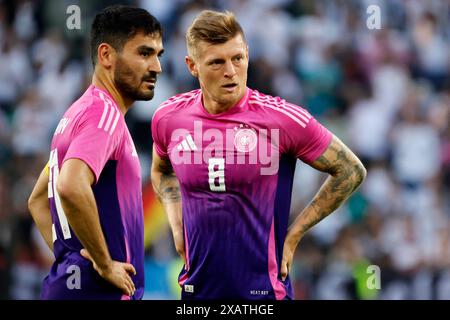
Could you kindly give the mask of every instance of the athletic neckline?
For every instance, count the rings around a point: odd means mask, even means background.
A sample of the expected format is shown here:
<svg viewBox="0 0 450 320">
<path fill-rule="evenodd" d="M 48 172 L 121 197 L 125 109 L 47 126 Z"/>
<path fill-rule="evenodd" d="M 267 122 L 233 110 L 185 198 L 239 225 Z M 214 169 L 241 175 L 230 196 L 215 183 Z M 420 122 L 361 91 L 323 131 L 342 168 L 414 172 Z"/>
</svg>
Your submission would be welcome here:
<svg viewBox="0 0 450 320">
<path fill-rule="evenodd" d="M 207 116 L 212 118 L 216 118 L 224 116 L 231 114 L 237 113 L 243 110 L 247 104 L 247 102 L 249 98 L 251 90 L 250 88 L 246 87 L 246 90 L 244 95 L 234 106 L 227 110 L 223 112 L 216 114 L 212 114 L 207 111 L 202 101 L 202 98 L 203 94 L 201 89 L 199 89 L 200 93 L 197 97 L 195 103 L 197 103 L 203 114 Z"/>
</svg>

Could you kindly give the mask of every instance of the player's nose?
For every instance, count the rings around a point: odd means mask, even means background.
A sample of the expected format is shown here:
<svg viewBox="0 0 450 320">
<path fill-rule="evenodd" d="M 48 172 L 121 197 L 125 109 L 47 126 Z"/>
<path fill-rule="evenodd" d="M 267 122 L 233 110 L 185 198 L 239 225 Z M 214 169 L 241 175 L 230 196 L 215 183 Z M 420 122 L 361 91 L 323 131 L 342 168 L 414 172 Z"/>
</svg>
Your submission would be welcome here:
<svg viewBox="0 0 450 320">
<path fill-rule="evenodd" d="M 158 73 L 158 74 L 162 72 L 162 68 L 161 63 L 159 57 L 155 57 L 154 61 L 149 65 L 149 67 L 148 71 Z"/>
<path fill-rule="evenodd" d="M 225 66 L 224 73 L 225 77 L 229 77 L 232 78 L 236 73 L 236 69 L 232 62 L 231 61 L 227 61 L 225 62 Z"/>
</svg>

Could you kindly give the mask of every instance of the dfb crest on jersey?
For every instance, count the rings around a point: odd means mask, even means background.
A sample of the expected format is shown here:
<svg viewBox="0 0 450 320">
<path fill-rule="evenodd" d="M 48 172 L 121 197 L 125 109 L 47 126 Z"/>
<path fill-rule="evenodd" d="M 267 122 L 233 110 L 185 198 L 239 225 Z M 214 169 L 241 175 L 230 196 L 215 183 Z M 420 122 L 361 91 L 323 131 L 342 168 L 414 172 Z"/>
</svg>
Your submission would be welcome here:
<svg viewBox="0 0 450 320">
<path fill-rule="evenodd" d="M 257 135 L 254 129 L 250 128 L 246 125 L 241 124 L 239 127 L 234 128 L 235 132 L 234 145 L 237 150 L 241 152 L 250 152 L 255 149 L 255 148 L 257 144 Z"/>
</svg>

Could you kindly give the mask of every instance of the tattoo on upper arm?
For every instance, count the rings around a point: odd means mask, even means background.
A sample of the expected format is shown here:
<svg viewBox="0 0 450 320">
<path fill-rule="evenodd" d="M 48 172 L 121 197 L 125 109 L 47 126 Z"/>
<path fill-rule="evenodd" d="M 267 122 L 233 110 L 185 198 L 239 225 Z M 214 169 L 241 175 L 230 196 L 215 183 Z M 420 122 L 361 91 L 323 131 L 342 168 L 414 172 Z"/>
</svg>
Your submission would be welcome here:
<svg viewBox="0 0 450 320">
<path fill-rule="evenodd" d="M 314 162 L 313 166 L 319 170 L 327 172 L 336 178 L 338 182 L 346 182 L 354 188 L 348 189 L 352 192 L 356 189 L 365 177 L 365 169 L 355 155 L 343 144 L 335 138 L 334 138 L 327 151 Z M 336 185 L 340 185 L 342 183 L 336 183 Z"/>
<path fill-rule="evenodd" d="M 162 173 L 158 185 L 153 184 L 153 185 L 158 197 L 162 203 L 168 203 L 179 202 L 181 199 L 181 193 L 179 183 L 169 159 L 162 159 L 158 165 L 158 170 Z"/>
</svg>

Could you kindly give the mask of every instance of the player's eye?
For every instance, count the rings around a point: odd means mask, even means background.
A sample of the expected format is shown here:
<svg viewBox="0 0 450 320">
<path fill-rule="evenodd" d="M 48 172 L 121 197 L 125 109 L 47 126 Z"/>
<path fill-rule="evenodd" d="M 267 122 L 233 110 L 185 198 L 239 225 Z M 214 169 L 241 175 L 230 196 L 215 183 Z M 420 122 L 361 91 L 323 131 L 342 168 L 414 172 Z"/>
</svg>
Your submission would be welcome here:
<svg viewBox="0 0 450 320">
<path fill-rule="evenodd" d="M 209 65 L 214 66 L 218 66 L 222 64 L 223 64 L 223 60 L 219 59 L 216 59 L 211 61 L 210 60 Z"/>
</svg>

